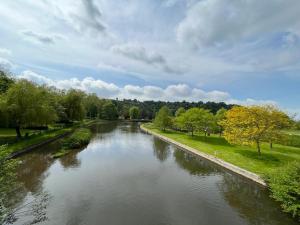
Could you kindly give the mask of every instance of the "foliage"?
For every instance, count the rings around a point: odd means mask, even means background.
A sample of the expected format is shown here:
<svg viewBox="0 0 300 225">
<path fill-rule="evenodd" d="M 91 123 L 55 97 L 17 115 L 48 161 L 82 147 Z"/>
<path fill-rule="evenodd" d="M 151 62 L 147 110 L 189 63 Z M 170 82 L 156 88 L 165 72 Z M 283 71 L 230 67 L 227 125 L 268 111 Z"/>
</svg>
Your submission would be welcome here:
<svg viewBox="0 0 300 225">
<path fill-rule="evenodd" d="M 57 117 L 54 108 L 51 106 L 50 101 L 51 97 L 45 88 L 39 87 L 28 81 L 24 80 L 20 80 L 13 84 L 7 92 L 5 96 L 5 106 L 9 114 L 9 119 L 16 129 L 17 135 L 19 137 L 21 137 L 20 128 L 28 126 L 37 126 L 46 125 L 55 121 Z"/>
<path fill-rule="evenodd" d="M 201 136 L 197 133 L 193 136 L 185 134 L 187 133 L 171 130 L 166 131 L 168 132 L 164 132 L 157 128 L 151 123 L 143 125 L 148 129 L 162 135 L 172 139 L 178 142 L 186 145 L 196 149 L 200 151 L 211 155 L 219 158 L 225 161 L 233 164 L 237 166 L 260 175 L 264 177 L 271 173 L 275 173 L 275 171 L 280 170 L 286 167 L 290 162 L 295 161 L 300 161 L 300 148 L 296 148 L 292 147 L 279 145 L 275 144 L 273 151 L 267 150 L 269 149 L 269 145 L 263 142 L 261 146 L 262 151 L 262 155 L 259 156 L 256 149 L 249 146 L 241 146 L 231 145 L 222 137 L 213 134 L 207 137 Z"/>
<path fill-rule="evenodd" d="M 0 70 L 0 94 L 2 94 L 6 93 L 9 88 L 14 82 L 13 78 L 11 78 L 11 75 L 7 72 L 1 69 Z"/>
<path fill-rule="evenodd" d="M 277 171 L 270 176 L 269 180 L 269 184 L 272 195 L 271 196 L 276 200 L 280 202 L 282 207 L 285 212 L 289 212 L 295 217 L 300 218 L 300 162 L 294 162 L 289 164 L 284 168 Z"/>
<path fill-rule="evenodd" d="M 171 116 L 174 116 L 176 112 L 179 108 L 189 109 L 194 107 L 206 109 L 213 113 L 214 115 L 220 108 L 228 109 L 232 108 L 233 105 L 228 105 L 222 102 L 218 103 L 211 102 L 207 102 L 205 103 L 201 101 L 197 102 L 185 102 L 187 101 L 176 102 L 152 101 L 139 101 L 135 99 L 133 100 L 126 99 L 120 100 L 116 99 L 118 100 L 112 100 L 113 102 L 117 107 L 119 113 L 121 117 L 125 118 L 129 117 L 128 113 L 128 109 L 129 109 L 133 106 L 139 107 L 140 111 L 140 118 L 143 119 L 153 119 L 161 107 L 166 106 L 169 108 Z"/>
<path fill-rule="evenodd" d="M 179 116 L 175 118 L 175 124 L 180 128 L 189 132 L 193 135 L 195 131 L 202 131 L 206 134 L 210 132 L 210 129 L 213 122 L 213 116 L 209 111 L 202 108 L 191 108 Z"/>
<path fill-rule="evenodd" d="M 85 94 L 81 91 L 73 89 L 70 89 L 64 97 L 63 101 L 63 105 L 66 110 L 65 111 L 67 116 L 69 120 L 74 121 L 80 121 L 84 119 L 85 115 L 85 109 L 83 103 Z"/>
<path fill-rule="evenodd" d="M 91 131 L 87 128 L 82 128 L 75 130 L 74 133 L 65 139 L 62 144 L 63 145 L 63 149 L 77 149 L 82 147 L 88 144 L 92 136 L 92 135 Z"/>
<path fill-rule="evenodd" d="M 110 101 L 106 101 L 108 102 L 104 103 L 102 110 L 102 116 L 101 118 L 109 120 L 116 120 L 118 117 L 118 112 L 116 106 Z"/>
<path fill-rule="evenodd" d="M 175 113 L 175 117 L 179 117 L 181 114 L 185 113 L 186 110 L 182 107 L 181 107 L 177 109 Z"/>
<path fill-rule="evenodd" d="M 266 105 L 267 106 L 252 106 L 244 107 L 240 106 L 234 107 L 226 113 L 225 119 L 219 123 L 223 126 L 224 130 L 224 136 L 228 142 L 233 144 L 252 145 L 256 145 L 258 153 L 260 154 L 261 150 L 260 146 L 262 141 L 268 141 L 273 144 L 274 139 L 280 139 L 280 130 L 288 126 L 290 122 L 288 116 L 274 107 Z"/>
<path fill-rule="evenodd" d="M 135 106 L 134 106 L 130 108 L 129 111 L 130 119 L 138 119 L 140 114 L 139 108 Z"/>
<path fill-rule="evenodd" d="M 16 186 L 16 173 L 17 161 L 15 160 L 6 160 L 9 154 L 6 148 L 6 146 L 0 146 L 0 198 L 0 224 L 4 219 L 9 212 L 10 204 L 7 200 L 8 198 L 8 194 L 13 192 Z"/>
<path fill-rule="evenodd" d="M 90 94 L 86 96 L 85 95 L 84 102 L 84 107 L 86 112 L 86 116 L 89 118 L 95 118 L 99 117 L 103 103 L 103 100 L 99 99 L 96 94 Z"/>
<path fill-rule="evenodd" d="M 171 126 L 172 122 L 170 115 L 170 112 L 167 106 L 163 106 L 158 112 L 155 118 L 154 122 L 155 126 L 156 126 L 162 130 L 166 131 L 165 130 L 165 129 Z"/>
<path fill-rule="evenodd" d="M 223 130 L 223 128 L 220 124 L 221 121 L 225 119 L 226 114 L 227 110 L 224 108 L 222 108 L 218 110 L 215 116 L 215 127 L 216 127 L 218 132 L 220 135 L 221 137 Z"/>
</svg>

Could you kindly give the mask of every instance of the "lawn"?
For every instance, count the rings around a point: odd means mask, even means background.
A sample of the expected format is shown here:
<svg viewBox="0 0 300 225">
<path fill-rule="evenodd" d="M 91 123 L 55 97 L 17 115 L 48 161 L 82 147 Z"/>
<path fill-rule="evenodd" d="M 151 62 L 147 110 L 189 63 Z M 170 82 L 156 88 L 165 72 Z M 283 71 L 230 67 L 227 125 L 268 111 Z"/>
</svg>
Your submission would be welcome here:
<svg viewBox="0 0 300 225">
<path fill-rule="evenodd" d="M 16 130 L 11 128 L 0 128 L 0 138 L 3 137 L 16 137 Z M 33 133 L 37 133 L 40 131 L 36 130 L 26 129 L 21 129 L 21 134 L 24 135 L 27 133 L 28 133 L 29 135 Z"/>
<path fill-rule="evenodd" d="M 170 138 L 176 141 L 196 149 L 200 151 L 208 154 L 213 155 L 225 161 L 255 173 L 264 177 L 271 173 L 275 172 L 278 169 L 285 167 L 289 162 L 296 161 L 300 161 L 300 148 L 286 146 L 280 145 L 275 144 L 272 150 L 270 150 L 269 145 L 265 143 L 261 146 L 262 154 L 259 156 L 256 149 L 251 147 L 243 146 L 237 146 L 231 145 L 222 137 L 215 135 L 209 137 L 205 137 L 201 134 L 199 134 L 192 136 L 185 133 L 169 130 L 164 132 L 157 129 L 151 124 L 144 124 L 143 126 L 155 132 Z"/>
<path fill-rule="evenodd" d="M 64 128 L 56 128 L 52 127 L 51 126 L 49 130 L 39 131 L 33 130 L 28 137 L 24 137 L 20 140 L 16 142 L 15 136 L 14 132 L 13 134 L 14 129 L 10 129 L 2 128 L 0 129 L 0 133 L 2 132 L 3 136 L 0 136 L 0 143 L 2 144 L 7 143 L 11 143 L 7 145 L 7 151 L 11 153 L 14 152 L 19 151 L 25 148 L 42 142 L 55 137 L 61 135 L 65 133 L 70 132 L 79 127 L 83 127 L 88 126 L 95 122 L 95 120 L 85 120 L 83 121 L 74 123 L 72 126 Z M 13 138 L 13 142 L 10 141 L 6 142 L 4 141 L 9 139 L 7 138 Z M 23 130 L 24 133 L 26 133 L 27 130 Z M 5 134 L 6 136 L 3 135 Z M 11 135 L 13 136 L 8 136 Z"/>
</svg>

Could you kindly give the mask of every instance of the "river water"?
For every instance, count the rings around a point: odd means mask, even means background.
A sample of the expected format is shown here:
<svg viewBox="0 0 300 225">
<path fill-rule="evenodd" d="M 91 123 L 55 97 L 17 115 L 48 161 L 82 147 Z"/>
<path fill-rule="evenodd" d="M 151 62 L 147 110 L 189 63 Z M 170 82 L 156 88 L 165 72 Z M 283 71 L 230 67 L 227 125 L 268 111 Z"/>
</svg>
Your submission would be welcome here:
<svg viewBox="0 0 300 225">
<path fill-rule="evenodd" d="M 204 160 L 202 160 L 152 136 L 142 133 L 136 123 L 106 123 L 93 126 L 94 137 L 87 147 L 79 151 L 74 151 L 59 159 L 52 159 L 50 153 L 60 148 L 59 141 L 51 144 L 31 153 L 22 156 L 18 176 L 22 189 L 11 196 L 10 200 L 15 202 L 16 216 L 15 224 L 33 223 L 55 225 L 195 225 L 287 225 L 297 224 L 289 215 L 282 213 L 277 203 L 270 199 L 267 191 L 263 188 Z"/>
</svg>

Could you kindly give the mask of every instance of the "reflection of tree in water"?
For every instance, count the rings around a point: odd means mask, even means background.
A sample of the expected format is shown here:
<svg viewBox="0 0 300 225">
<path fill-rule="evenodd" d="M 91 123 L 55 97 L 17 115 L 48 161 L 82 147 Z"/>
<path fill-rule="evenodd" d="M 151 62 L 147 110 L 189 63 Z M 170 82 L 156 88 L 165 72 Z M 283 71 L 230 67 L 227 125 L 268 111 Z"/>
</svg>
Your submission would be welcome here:
<svg viewBox="0 0 300 225">
<path fill-rule="evenodd" d="M 217 172 L 217 169 L 216 169 L 207 162 L 196 157 L 192 155 L 191 154 L 179 149 L 175 149 L 173 154 L 175 158 L 176 163 L 182 168 L 186 170 L 192 175 L 199 175 L 206 176 L 211 174 Z"/>
<path fill-rule="evenodd" d="M 270 198 L 268 192 L 264 189 L 255 184 L 250 183 L 243 181 L 238 177 L 230 174 L 224 173 L 224 177 L 223 182 L 219 184 L 220 191 L 223 193 L 224 198 L 232 208 L 236 209 L 242 217 L 246 219 L 251 225 L 269 224 L 270 225 L 290 225 L 297 224 L 292 219 L 285 214 L 280 211 L 279 205 Z"/>
<path fill-rule="evenodd" d="M 137 122 L 122 122 L 118 127 L 119 129 L 127 134 L 132 133 L 137 133 L 139 130 L 139 123 Z"/>
<path fill-rule="evenodd" d="M 50 198 L 51 198 L 49 194 L 46 192 L 38 192 L 40 193 L 35 193 L 32 200 L 27 201 L 24 203 L 19 205 L 8 211 L 8 212 L 3 221 L 0 221 L 4 225 L 13 224 L 17 222 L 22 221 L 21 224 L 26 225 L 30 225 L 39 223 L 48 220 L 47 214 L 46 213 L 46 209 L 49 203 Z"/>
<path fill-rule="evenodd" d="M 38 191 L 42 188 L 41 186 L 43 182 L 43 181 L 48 175 L 46 172 L 50 166 L 53 162 L 53 160 L 50 155 L 41 153 L 37 153 L 35 154 L 28 154 L 23 157 L 20 165 L 17 172 L 18 177 L 18 181 L 23 184 L 24 188 L 28 191 L 33 193 Z"/>
<path fill-rule="evenodd" d="M 91 126 L 91 128 L 92 132 L 97 134 L 99 133 L 103 134 L 108 133 L 112 133 L 110 132 L 114 131 L 118 124 L 118 122 L 107 122 L 103 123 L 97 123 Z"/>
<path fill-rule="evenodd" d="M 170 145 L 166 142 L 159 139 L 160 138 L 153 137 L 153 144 L 154 154 L 157 158 L 158 159 L 162 162 L 164 161 L 169 157 L 170 153 Z"/>
<path fill-rule="evenodd" d="M 49 168 L 53 162 L 53 160 L 50 155 L 40 151 L 36 151 L 33 153 L 27 154 L 21 157 L 20 163 L 17 168 L 16 175 L 16 184 L 11 189 L 6 201 L 7 205 L 7 215 L 4 224 L 12 224 L 20 220 L 25 222 L 21 224 L 34 224 L 47 219 L 46 214 L 46 208 L 50 197 L 49 194 L 43 191 L 42 183 L 48 174 L 46 172 Z M 49 150 L 50 145 L 42 149 L 46 152 Z M 32 198 L 31 201 L 27 199 L 29 192 Z"/>
<path fill-rule="evenodd" d="M 65 169 L 70 168 L 77 168 L 81 165 L 81 161 L 77 158 L 77 154 L 85 148 L 78 150 L 72 150 L 66 155 L 60 158 L 59 159 L 59 160 L 61 164 Z"/>
</svg>

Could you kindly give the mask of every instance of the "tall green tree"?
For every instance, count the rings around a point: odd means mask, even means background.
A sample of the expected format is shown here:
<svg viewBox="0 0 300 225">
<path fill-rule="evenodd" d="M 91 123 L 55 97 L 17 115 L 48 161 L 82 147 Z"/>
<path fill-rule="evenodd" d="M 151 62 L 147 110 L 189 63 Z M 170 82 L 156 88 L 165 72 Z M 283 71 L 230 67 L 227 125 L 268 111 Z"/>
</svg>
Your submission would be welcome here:
<svg viewBox="0 0 300 225">
<path fill-rule="evenodd" d="M 118 112 L 116 106 L 110 101 L 106 101 L 108 102 L 104 103 L 102 110 L 102 118 L 105 119 L 110 120 L 114 120 L 118 119 Z"/>
<path fill-rule="evenodd" d="M 140 115 L 140 111 L 138 107 L 134 106 L 130 108 L 129 111 L 130 118 L 131 120 L 134 119 L 138 119 Z"/>
<path fill-rule="evenodd" d="M 177 117 L 176 116 L 175 122 L 177 126 L 184 130 L 186 130 L 192 134 L 193 136 L 195 131 L 203 131 L 206 135 L 211 132 L 210 131 L 213 121 L 213 115 L 207 110 L 200 108 L 191 108 Z"/>
<path fill-rule="evenodd" d="M 215 116 L 215 126 L 216 124 L 217 131 L 221 137 L 223 131 L 223 127 L 221 126 L 220 122 L 225 119 L 225 117 L 227 110 L 224 108 L 222 108 L 218 110 Z"/>
<path fill-rule="evenodd" d="M 172 120 L 170 115 L 170 111 L 168 107 L 167 106 L 163 106 L 158 112 L 155 118 L 154 122 L 155 126 L 156 126 L 160 129 L 164 131 L 169 127 L 172 125 Z"/>
<path fill-rule="evenodd" d="M 175 113 L 175 116 L 178 117 L 182 114 L 185 113 L 186 110 L 182 107 L 181 107 L 177 109 Z"/>
<path fill-rule="evenodd" d="M 14 80 L 9 73 L 5 71 L 0 69 L 0 94 L 4 94 L 14 82 Z"/>
<path fill-rule="evenodd" d="M 10 88 L 5 95 L 5 106 L 9 114 L 9 118 L 16 130 L 17 137 L 21 139 L 21 135 L 20 128 L 28 126 L 37 126 L 46 125 L 53 122 L 57 119 L 56 111 L 55 110 L 50 103 L 51 96 L 50 96 L 48 91 L 45 88 L 37 86 L 29 81 L 24 80 L 20 80 L 13 84 Z"/>
<path fill-rule="evenodd" d="M 70 90 L 69 90 L 65 96 L 63 101 L 63 105 L 65 109 L 68 120 L 73 121 L 80 121 L 84 119 L 85 115 L 84 99 L 85 95 L 83 91 L 72 89 Z"/>
<path fill-rule="evenodd" d="M 101 107 L 102 103 L 101 101 L 96 94 L 88 94 L 84 99 L 84 105 L 86 112 L 86 116 L 89 118 L 97 118 L 99 115 L 100 110 L 101 112 Z"/>
</svg>

